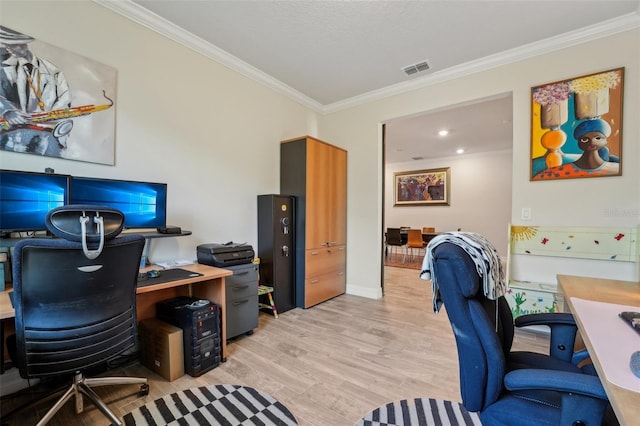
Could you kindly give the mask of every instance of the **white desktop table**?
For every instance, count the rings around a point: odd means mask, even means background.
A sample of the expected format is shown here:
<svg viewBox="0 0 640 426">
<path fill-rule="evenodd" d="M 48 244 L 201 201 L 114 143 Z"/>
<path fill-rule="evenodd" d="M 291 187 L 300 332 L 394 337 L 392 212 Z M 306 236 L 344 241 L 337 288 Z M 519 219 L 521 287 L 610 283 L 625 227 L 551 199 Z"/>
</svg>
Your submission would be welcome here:
<svg viewBox="0 0 640 426">
<path fill-rule="evenodd" d="M 621 425 L 626 426 L 638 425 L 640 421 L 640 393 L 618 386 L 607 379 L 605 373 L 607 367 L 597 355 L 593 342 L 590 337 L 590 328 L 585 325 L 585 319 L 581 318 L 572 302 L 571 297 L 592 301 L 623 305 L 636 306 L 640 311 L 640 282 L 634 282 L 564 275 L 557 275 L 560 292 L 564 294 L 565 300 L 574 316 L 582 338 L 590 354 L 594 365 L 604 387 L 611 404 Z M 638 350 L 640 350 L 640 334 L 638 340 Z M 612 340 L 611 344 L 616 345 Z"/>
</svg>

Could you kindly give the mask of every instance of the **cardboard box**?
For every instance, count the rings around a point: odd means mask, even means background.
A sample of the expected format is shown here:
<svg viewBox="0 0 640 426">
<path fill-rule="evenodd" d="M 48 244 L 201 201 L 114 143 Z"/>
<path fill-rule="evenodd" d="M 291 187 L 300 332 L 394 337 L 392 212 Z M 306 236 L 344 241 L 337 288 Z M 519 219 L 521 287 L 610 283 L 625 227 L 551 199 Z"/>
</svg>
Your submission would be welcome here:
<svg viewBox="0 0 640 426">
<path fill-rule="evenodd" d="M 184 367 L 183 340 L 183 333 L 182 329 L 155 318 L 140 321 L 138 328 L 138 332 L 140 344 L 140 360 L 143 365 L 170 381 L 174 380 L 181 377 L 185 374 Z"/>
</svg>

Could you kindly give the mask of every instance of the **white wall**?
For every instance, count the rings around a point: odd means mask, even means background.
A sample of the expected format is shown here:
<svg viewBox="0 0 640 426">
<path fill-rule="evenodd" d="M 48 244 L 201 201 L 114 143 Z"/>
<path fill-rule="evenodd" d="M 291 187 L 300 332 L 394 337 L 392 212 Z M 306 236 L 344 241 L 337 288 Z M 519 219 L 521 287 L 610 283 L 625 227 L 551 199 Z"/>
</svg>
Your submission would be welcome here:
<svg viewBox="0 0 640 426">
<path fill-rule="evenodd" d="M 255 82 L 90 1 L 2 1 L 0 20 L 2 24 L 46 42 L 108 65 L 117 69 L 116 140 L 116 166 L 107 166 L 0 151 L 0 167 L 39 172 L 50 166 L 57 172 L 75 175 L 164 182 L 168 183 L 168 223 L 193 231 L 192 237 L 155 239 L 150 252 L 151 260 L 194 259 L 197 244 L 229 241 L 257 243 L 257 194 L 279 193 L 279 141 L 311 133 L 316 125 L 315 113 Z"/>
<path fill-rule="evenodd" d="M 507 248 L 508 223 L 511 217 L 511 189 L 512 151 L 500 151 L 473 155 L 464 155 L 447 158 L 387 164 L 385 172 L 385 221 L 384 228 L 390 227 L 409 226 L 420 229 L 424 226 L 434 226 L 437 231 L 454 231 L 460 228 L 464 231 L 478 232 L 491 241 L 502 256 L 506 256 Z M 394 173 L 441 167 L 450 167 L 451 198 L 449 206 L 394 206 Z"/>
<path fill-rule="evenodd" d="M 382 236 L 382 163 L 381 124 L 399 117 L 433 111 L 449 106 L 513 92 L 513 149 L 511 222 L 518 224 L 523 206 L 532 208 L 532 220 L 529 224 L 590 226 L 633 225 L 639 222 L 640 192 L 638 164 L 640 160 L 640 104 L 640 30 L 636 29 L 511 64 L 459 78 L 330 114 L 320 118 L 320 137 L 343 147 L 349 151 L 348 194 L 348 233 L 347 292 L 369 296 L 380 295 L 380 275 Z M 530 126 L 530 87 L 605 70 L 625 66 L 625 83 L 623 139 L 623 176 L 563 181 L 529 182 Z"/>
</svg>

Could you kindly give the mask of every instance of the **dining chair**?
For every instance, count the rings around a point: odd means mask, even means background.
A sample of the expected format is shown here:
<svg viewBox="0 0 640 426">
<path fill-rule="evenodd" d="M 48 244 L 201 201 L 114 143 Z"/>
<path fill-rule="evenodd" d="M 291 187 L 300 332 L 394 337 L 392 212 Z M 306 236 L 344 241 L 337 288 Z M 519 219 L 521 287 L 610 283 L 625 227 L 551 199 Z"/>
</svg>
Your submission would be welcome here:
<svg viewBox="0 0 640 426">
<path fill-rule="evenodd" d="M 388 247 L 391 247 L 393 253 L 394 247 L 398 247 L 402 250 L 403 260 L 404 264 L 406 257 L 405 249 L 406 251 L 405 242 L 402 237 L 400 228 L 387 228 L 386 237 L 386 244 L 385 253 L 387 253 Z"/>
<path fill-rule="evenodd" d="M 417 249 L 419 254 L 421 250 L 425 250 L 426 244 L 423 240 L 422 235 L 422 231 L 418 229 L 409 229 L 407 235 L 407 249 L 410 250 L 410 259 L 413 263 L 414 255 L 414 249 Z"/>
</svg>

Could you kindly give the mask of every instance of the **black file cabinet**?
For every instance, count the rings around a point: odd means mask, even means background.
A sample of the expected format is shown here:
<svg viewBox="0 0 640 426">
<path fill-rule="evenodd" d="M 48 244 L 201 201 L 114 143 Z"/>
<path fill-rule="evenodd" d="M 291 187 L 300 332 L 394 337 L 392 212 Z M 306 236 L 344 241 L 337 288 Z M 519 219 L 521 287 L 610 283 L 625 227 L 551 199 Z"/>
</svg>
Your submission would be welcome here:
<svg viewBox="0 0 640 426">
<path fill-rule="evenodd" d="M 226 277 L 226 340 L 235 337 L 244 333 L 251 334 L 254 328 L 258 327 L 258 265 L 252 263 L 226 267 L 226 269 L 233 271 L 233 275 Z"/>
</svg>

